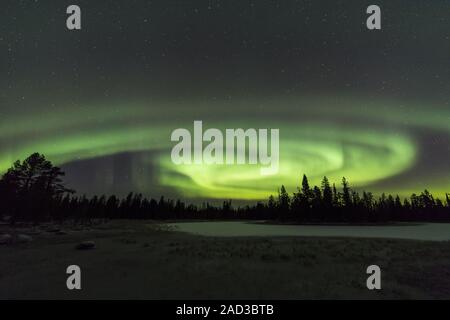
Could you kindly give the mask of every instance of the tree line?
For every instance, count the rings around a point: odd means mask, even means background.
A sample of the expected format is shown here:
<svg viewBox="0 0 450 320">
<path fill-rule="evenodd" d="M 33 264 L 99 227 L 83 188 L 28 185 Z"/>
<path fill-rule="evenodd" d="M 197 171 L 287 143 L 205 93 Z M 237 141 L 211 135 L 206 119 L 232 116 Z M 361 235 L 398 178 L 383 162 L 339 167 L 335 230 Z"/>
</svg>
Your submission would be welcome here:
<svg viewBox="0 0 450 320">
<path fill-rule="evenodd" d="M 254 205 L 247 205 L 234 208 L 231 200 L 225 200 L 221 206 L 215 206 L 206 202 L 200 205 L 188 204 L 180 200 L 173 200 L 162 197 L 158 199 L 148 199 L 139 194 L 131 193 L 126 197 L 121 199 L 115 196 L 96 196 L 89 198 L 85 196 L 77 196 L 74 191 L 65 187 L 62 182 L 64 172 L 38 153 L 34 153 L 22 162 L 16 161 L 0 180 L 0 216 L 9 217 L 11 223 L 26 221 L 38 222 L 52 220 L 62 221 L 68 219 L 79 221 L 88 221 L 94 219 L 252 219 L 273 220 L 302 223 L 384 223 L 390 221 L 415 221 L 446 222 L 450 221 L 450 195 L 446 194 L 445 200 L 438 199 L 426 190 L 418 194 L 413 194 L 408 198 L 402 199 L 397 196 L 383 194 L 377 198 L 370 192 L 365 191 L 361 194 L 351 189 L 348 181 L 343 177 L 340 190 L 324 176 L 320 186 L 310 186 L 308 179 L 304 174 L 301 185 L 294 193 L 289 194 L 284 186 L 280 187 L 277 196 L 270 196 L 266 202 L 258 202 Z"/>
</svg>

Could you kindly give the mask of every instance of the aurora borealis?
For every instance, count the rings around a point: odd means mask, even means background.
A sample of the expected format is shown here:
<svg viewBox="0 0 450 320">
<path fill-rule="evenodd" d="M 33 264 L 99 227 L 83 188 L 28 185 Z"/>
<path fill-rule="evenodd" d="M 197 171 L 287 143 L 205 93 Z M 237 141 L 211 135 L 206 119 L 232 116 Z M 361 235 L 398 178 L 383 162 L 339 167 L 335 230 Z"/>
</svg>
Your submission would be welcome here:
<svg viewBox="0 0 450 320">
<path fill-rule="evenodd" d="M 383 10 L 383 27 L 381 31 L 368 31 L 365 27 L 365 5 L 358 1 L 285 1 L 281 4 L 269 1 L 211 1 L 76 1 L 83 13 L 82 31 L 66 31 L 65 24 L 67 1 L 7 1 L 3 2 L 0 36 L 0 86 L 0 172 L 4 172 L 16 159 L 22 159 L 33 152 L 39 152 L 66 170 L 68 184 L 82 194 L 125 194 L 132 191 L 155 197 L 162 195 L 190 199 L 224 199 L 250 200 L 265 199 L 283 183 L 291 193 L 304 173 L 317 185 L 324 175 L 338 184 L 344 175 L 355 188 L 406 195 L 428 189 L 440 197 L 450 190 L 450 38 L 449 3 L 444 1 L 378 1 Z M 257 165 L 174 165 L 170 159 L 171 148 L 170 133 L 177 128 L 192 128 L 193 120 L 202 120 L 206 127 L 225 128 L 280 128 L 280 169 L 277 175 L 261 176 Z"/>
</svg>

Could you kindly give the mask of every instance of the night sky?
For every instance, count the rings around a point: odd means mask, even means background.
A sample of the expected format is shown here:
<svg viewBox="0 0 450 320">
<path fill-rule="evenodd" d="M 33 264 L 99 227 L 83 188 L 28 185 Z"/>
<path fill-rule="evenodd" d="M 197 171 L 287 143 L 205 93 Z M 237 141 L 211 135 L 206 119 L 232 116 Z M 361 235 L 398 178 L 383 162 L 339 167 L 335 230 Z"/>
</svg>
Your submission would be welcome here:
<svg viewBox="0 0 450 320">
<path fill-rule="evenodd" d="M 450 190 L 450 1 L 378 1 L 297 1 L 193 0 L 173 1 L 57 0 L 1 0 L 0 8 L 0 172 L 4 172 L 14 160 L 23 159 L 33 152 L 40 152 L 67 172 L 66 183 L 80 194 L 125 194 L 132 191 L 155 197 L 162 195 L 194 200 L 231 198 L 245 200 L 265 199 L 283 183 L 292 193 L 305 172 L 313 183 L 319 183 L 324 175 L 338 184 L 344 175 L 356 189 L 407 195 L 427 188 L 441 197 Z M 280 172 L 271 176 L 260 176 L 259 166 L 245 165 L 224 166 L 218 165 L 175 166 L 170 160 L 171 132 L 180 127 L 192 130 L 193 120 L 202 120 L 205 127 L 228 128 L 280 128 Z M 80 5 L 82 12 L 82 31 L 69 31 L 66 27 L 66 7 L 71 4 Z M 369 31 L 366 27 L 366 8 L 371 4 L 380 5 L 382 12 L 382 30 Z"/>
</svg>

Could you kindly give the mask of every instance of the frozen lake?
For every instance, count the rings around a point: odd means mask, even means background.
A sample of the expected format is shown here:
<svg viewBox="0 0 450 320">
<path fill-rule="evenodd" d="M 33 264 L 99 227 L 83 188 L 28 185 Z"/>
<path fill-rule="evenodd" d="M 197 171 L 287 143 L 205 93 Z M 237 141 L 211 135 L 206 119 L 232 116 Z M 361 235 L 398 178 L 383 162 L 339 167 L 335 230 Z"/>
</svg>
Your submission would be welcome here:
<svg viewBox="0 0 450 320">
<path fill-rule="evenodd" d="M 357 237 L 380 238 L 389 238 L 443 241 L 450 240 L 450 223 L 434 223 L 395 225 L 371 226 L 332 226 L 310 225 L 275 225 L 250 222 L 236 221 L 228 221 L 226 222 L 188 222 L 172 223 L 167 225 L 175 228 L 175 230 L 205 236 L 229 237 L 250 236 L 297 236 L 338 237 Z"/>
</svg>

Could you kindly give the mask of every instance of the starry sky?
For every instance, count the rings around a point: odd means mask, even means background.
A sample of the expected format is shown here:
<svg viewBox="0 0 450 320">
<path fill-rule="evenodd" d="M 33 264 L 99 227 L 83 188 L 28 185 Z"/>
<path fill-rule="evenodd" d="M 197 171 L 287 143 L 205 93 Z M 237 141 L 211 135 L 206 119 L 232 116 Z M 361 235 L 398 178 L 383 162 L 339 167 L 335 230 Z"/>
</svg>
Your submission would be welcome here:
<svg viewBox="0 0 450 320">
<path fill-rule="evenodd" d="M 338 183 L 344 175 L 356 189 L 407 195 L 427 188 L 441 197 L 450 189 L 450 2 L 414 0 L 365 1 L 341 0 L 292 1 L 234 0 L 121 0 L 57 0 L 1 0 L 0 8 L 0 172 L 4 172 L 14 160 L 23 159 L 32 152 L 40 152 L 66 171 L 66 183 L 80 194 L 116 194 L 122 196 L 131 191 L 154 197 L 162 195 L 187 199 L 222 199 L 253 200 L 267 198 L 283 183 L 289 192 L 294 192 L 304 172 L 313 183 L 319 183 L 324 175 Z M 202 120 L 205 128 L 280 128 L 280 169 L 277 175 L 261 176 L 255 165 L 174 165 L 170 158 L 172 130 L 180 127 L 192 130 L 193 120 Z M 80 5 L 82 13 L 82 31 L 69 31 L 66 27 L 66 7 L 72 4 Z M 382 30 L 369 31 L 366 27 L 366 8 L 372 4 L 380 5 L 382 12 Z"/>
</svg>

